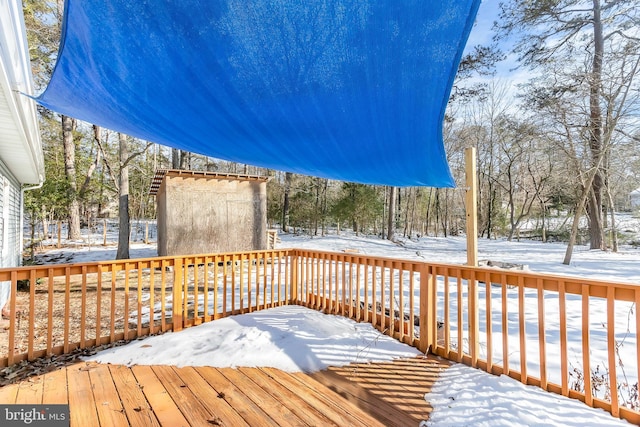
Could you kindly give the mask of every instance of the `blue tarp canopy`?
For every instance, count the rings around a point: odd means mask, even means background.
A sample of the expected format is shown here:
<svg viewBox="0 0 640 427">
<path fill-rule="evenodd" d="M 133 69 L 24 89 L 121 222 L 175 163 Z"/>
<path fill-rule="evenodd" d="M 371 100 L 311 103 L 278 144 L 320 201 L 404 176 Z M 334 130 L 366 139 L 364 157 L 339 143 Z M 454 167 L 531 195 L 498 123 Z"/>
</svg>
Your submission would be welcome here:
<svg viewBox="0 0 640 427">
<path fill-rule="evenodd" d="M 53 77 L 38 103 L 60 113 L 146 140 L 213 157 L 280 170 L 354 182 L 403 186 L 454 186 L 443 146 L 442 121 L 456 70 L 479 5 L 479 0 L 183 0 L 172 2 L 117 0 L 66 0 L 61 46 Z"/>
</svg>

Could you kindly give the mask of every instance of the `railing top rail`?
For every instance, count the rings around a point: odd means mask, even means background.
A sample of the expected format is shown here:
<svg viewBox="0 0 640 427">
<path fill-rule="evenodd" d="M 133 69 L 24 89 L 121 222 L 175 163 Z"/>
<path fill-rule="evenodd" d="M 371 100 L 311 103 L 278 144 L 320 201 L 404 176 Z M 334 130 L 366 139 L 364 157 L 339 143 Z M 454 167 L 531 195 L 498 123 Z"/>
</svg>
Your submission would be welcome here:
<svg viewBox="0 0 640 427">
<path fill-rule="evenodd" d="M 415 268 L 422 267 L 425 263 L 425 261 L 393 257 L 375 256 L 367 254 L 354 252 L 345 252 L 327 251 L 311 249 L 292 249 L 293 255 L 302 256 L 312 256 L 317 255 L 331 257 L 340 260 L 344 259 L 349 260 L 366 259 L 367 262 L 394 263 L 403 263 L 401 264 L 416 266 Z"/>
<path fill-rule="evenodd" d="M 562 282 L 566 285 L 580 284 L 581 285 L 601 286 L 606 285 L 634 291 L 640 287 L 640 284 L 620 282 L 598 279 L 582 277 L 577 275 L 567 275 L 521 270 L 513 270 L 496 267 L 475 267 L 464 265 L 460 265 L 440 263 L 426 263 L 437 269 L 447 269 L 462 270 L 464 279 L 468 277 L 464 273 L 476 272 L 489 273 L 493 275 L 498 275 L 505 276 L 509 284 L 517 285 L 517 278 L 521 277 L 525 279 L 525 286 L 532 280 L 543 279 L 544 283 L 551 282 Z M 475 277 L 482 280 L 482 277 Z"/>
<path fill-rule="evenodd" d="M 427 264 L 437 275 L 439 271 L 455 270 L 461 272 L 462 278 L 472 278 L 471 273 L 475 273 L 479 272 L 483 274 L 489 273 L 493 275 L 500 275 L 504 276 L 509 284 L 517 285 L 517 278 L 522 276 L 525 280 L 525 286 L 534 280 L 543 279 L 543 283 L 554 282 L 558 283 L 561 282 L 568 286 L 573 285 L 610 286 L 631 291 L 636 291 L 640 286 L 640 284 L 620 282 L 598 279 L 587 278 L 575 275 L 565 275 L 531 271 L 523 270 L 513 270 L 489 266 L 480 266 L 476 267 L 461 264 L 457 264 L 404 259 L 400 258 L 377 256 L 373 256 L 366 254 L 338 252 L 309 249 L 293 249 L 294 254 L 300 256 L 310 256 L 317 254 L 324 256 L 338 256 L 339 258 L 350 259 L 366 258 L 368 261 L 391 262 L 401 262 L 407 264 L 422 265 Z M 474 278 L 482 280 L 485 277 L 476 277 Z"/>
<path fill-rule="evenodd" d="M 122 269 L 126 265 L 142 263 L 142 264 L 154 262 L 197 259 L 210 258 L 226 258 L 252 255 L 275 254 L 278 256 L 288 256 L 292 254 L 293 250 L 289 249 L 272 249 L 267 250 L 228 252 L 222 253 L 194 254 L 158 257 L 137 258 L 114 260 L 105 260 L 73 263 L 53 264 L 46 264 L 16 267 L 0 268 L 0 281 L 6 281 L 11 280 L 11 273 L 16 271 L 18 280 L 29 278 L 25 275 L 34 270 L 42 275 L 47 275 L 50 270 L 54 270 L 54 276 L 62 274 L 68 270 L 73 274 L 80 274 L 83 268 L 87 268 L 87 272 L 95 272 L 98 267 L 114 267 L 118 270 Z"/>
<path fill-rule="evenodd" d="M 132 264 L 195 259 L 196 258 L 214 258 L 255 255 L 277 254 L 277 256 L 316 256 L 331 257 L 337 260 L 358 261 L 365 259 L 367 264 L 384 263 L 399 263 L 416 270 L 427 264 L 435 274 L 445 274 L 451 270 L 460 271 L 462 278 L 474 278 L 482 280 L 486 277 L 479 278 L 477 273 L 490 274 L 493 281 L 495 276 L 499 275 L 510 284 L 518 284 L 518 277 L 524 278 L 525 286 L 536 282 L 541 277 L 545 286 L 551 283 L 564 283 L 569 289 L 573 286 L 582 285 L 588 285 L 596 287 L 611 286 L 625 291 L 629 294 L 638 290 L 640 284 L 619 282 L 586 278 L 578 276 L 554 274 L 521 270 L 511 270 L 494 267 L 475 267 L 459 264 L 441 263 L 380 256 L 358 253 L 327 251 L 311 249 L 284 248 L 267 250 L 184 255 L 116 260 L 106 260 L 90 262 L 59 264 L 48 264 L 8 268 L 0 268 L 0 281 L 6 281 L 11 280 L 11 272 L 17 272 L 18 280 L 28 278 L 28 273 L 34 270 L 41 275 L 47 275 L 52 268 L 55 275 L 63 274 L 69 270 L 73 274 L 81 274 L 83 267 L 89 272 L 95 272 L 100 267 L 108 267 L 118 270 Z"/>
</svg>

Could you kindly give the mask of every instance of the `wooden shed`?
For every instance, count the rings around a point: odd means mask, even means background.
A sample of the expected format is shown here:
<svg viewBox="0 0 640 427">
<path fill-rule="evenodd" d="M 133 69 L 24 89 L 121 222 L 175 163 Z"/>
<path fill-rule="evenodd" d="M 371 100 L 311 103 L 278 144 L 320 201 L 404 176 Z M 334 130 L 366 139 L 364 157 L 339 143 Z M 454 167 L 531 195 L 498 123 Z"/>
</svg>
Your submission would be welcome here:
<svg viewBox="0 0 640 427">
<path fill-rule="evenodd" d="M 266 185 L 268 177 L 250 175 L 181 170 L 157 170 L 149 193 L 156 196 L 158 237 L 158 256 L 229 252 L 267 249 L 267 226 Z"/>
</svg>

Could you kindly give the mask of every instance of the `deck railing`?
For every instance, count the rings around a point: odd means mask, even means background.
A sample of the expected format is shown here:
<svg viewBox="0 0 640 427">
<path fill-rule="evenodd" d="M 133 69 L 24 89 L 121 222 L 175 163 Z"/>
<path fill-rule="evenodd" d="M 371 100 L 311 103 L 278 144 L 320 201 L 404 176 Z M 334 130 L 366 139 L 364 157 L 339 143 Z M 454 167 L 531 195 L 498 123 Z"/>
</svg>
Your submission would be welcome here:
<svg viewBox="0 0 640 427">
<path fill-rule="evenodd" d="M 431 352 L 448 359 L 462 362 L 497 375 L 505 374 L 524 383 L 538 386 L 548 391 L 578 399 L 593 407 L 601 408 L 637 424 L 640 420 L 638 390 L 640 342 L 637 338 L 637 332 L 640 328 L 640 314 L 635 310 L 640 299 L 640 286 L 567 277 L 456 266 L 432 265 L 429 271 L 436 277 L 438 303 L 437 316 L 444 319 L 442 332 Z"/>
<path fill-rule="evenodd" d="M 593 407 L 604 409 L 635 424 L 640 424 L 638 388 L 640 344 L 636 335 L 640 327 L 640 286 L 493 268 L 480 268 L 371 257 L 357 254 L 340 254 L 311 251 L 297 251 L 295 270 L 297 301 L 309 307 L 369 322 L 385 333 L 425 351 L 499 375 L 507 375 L 526 384 L 538 386 L 545 390 L 580 400 Z"/>
<path fill-rule="evenodd" d="M 0 367 L 45 356 L 69 353 L 75 350 L 180 329 L 234 314 L 239 314 L 291 303 L 288 251 L 268 251 L 111 261 L 63 265 L 45 265 L 0 270 L 0 281 L 11 281 L 12 296 L 10 310 L 17 315 L 11 317 L 8 330 L 0 344 Z"/>
<path fill-rule="evenodd" d="M 479 268 L 376 257 L 355 253 L 338 253 L 292 249 L 283 250 L 27 267 L 0 270 L 0 281 L 11 281 L 13 296 L 11 310 L 19 314 L 11 319 L 5 342 L 0 342 L 0 367 L 35 358 L 192 326 L 226 316 L 288 304 L 300 304 L 329 313 L 369 322 L 382 332 L 415 347 L 498 375 L 502 374 L 558 394 L 574 398 L 640 425 L 638 390 L 640 347 L 636 334 L 640 327 L 640 286 L 490 268 Z M 25 279 L 29 282 L 28 291 L 17 292 Z"/>
</svg>

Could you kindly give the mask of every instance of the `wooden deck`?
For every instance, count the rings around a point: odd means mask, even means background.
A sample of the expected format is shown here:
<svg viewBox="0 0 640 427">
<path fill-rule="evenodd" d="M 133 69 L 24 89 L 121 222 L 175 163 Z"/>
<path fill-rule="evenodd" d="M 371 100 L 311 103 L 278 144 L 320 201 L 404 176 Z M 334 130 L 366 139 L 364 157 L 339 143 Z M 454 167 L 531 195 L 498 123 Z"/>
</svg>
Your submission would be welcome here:
<svg viewBox="0 0 640 427">
<path fill-rule="evenodd" d="M 311 374 L 288 373 L 272 368 L 223 368 L 201 367 L 141 366 L 131 367 L 90 363 L 76 363 L 46 374 L 34 377 L 0 388 L 0 402 L 23 404 L 70 404 L 71 426 L 171 426 L 300 426 L 305 425 L 342 426 L 416 426 L 428 417 L 431 409 L 424 397 L 442 369 L 448 367 L 448 362 L 435 357 L 397 360 L 392 362 L 372 364 L 354 364 Z"/>
</svg>

